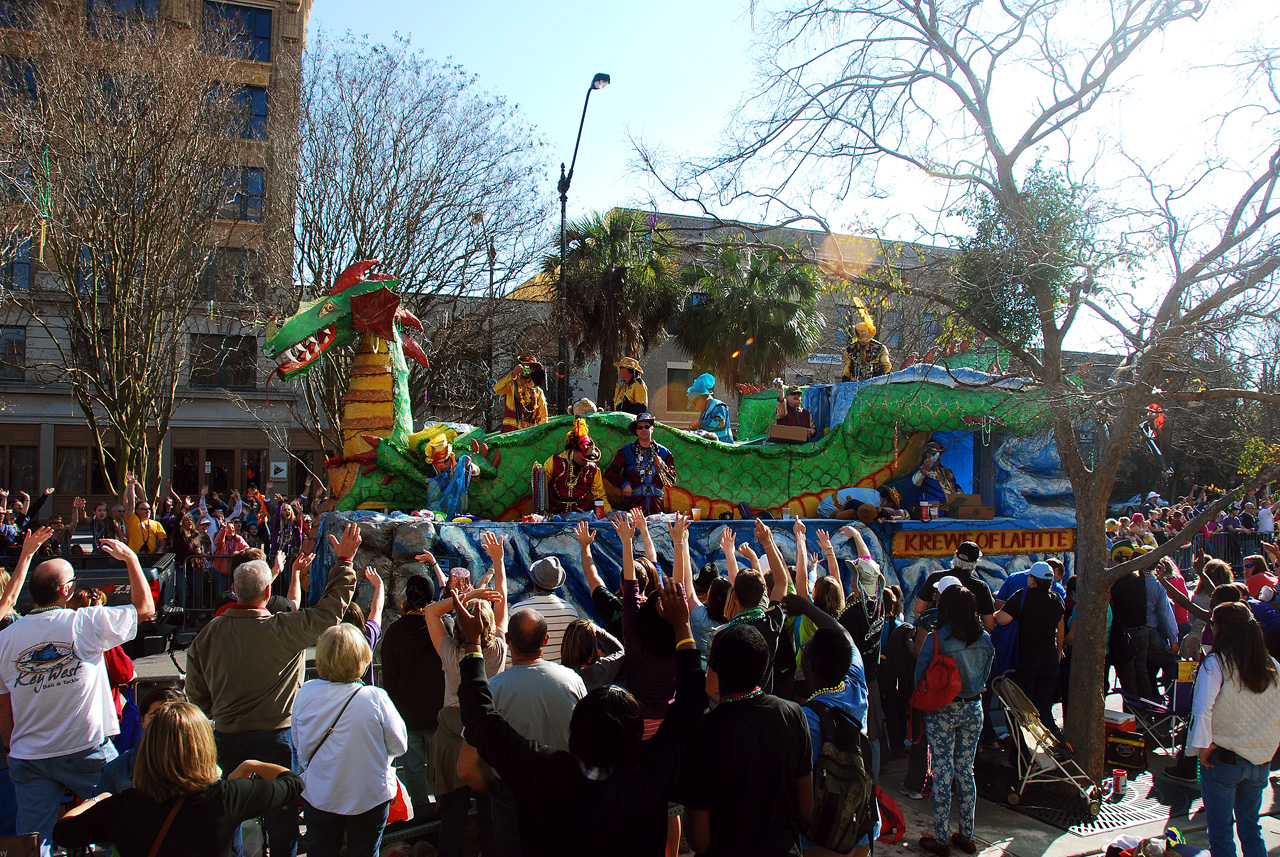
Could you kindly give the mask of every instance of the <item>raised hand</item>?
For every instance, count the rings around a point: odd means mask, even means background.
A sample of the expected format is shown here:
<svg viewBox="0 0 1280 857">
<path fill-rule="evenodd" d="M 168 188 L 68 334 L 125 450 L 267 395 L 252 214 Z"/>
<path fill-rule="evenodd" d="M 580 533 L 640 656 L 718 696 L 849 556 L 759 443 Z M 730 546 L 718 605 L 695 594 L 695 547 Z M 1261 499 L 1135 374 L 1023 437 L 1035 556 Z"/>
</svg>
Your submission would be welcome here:
<svg viewBox="0 0 1280 857">
<path fill-rule="evenodd" d="M 643 533 L 647 531 L 647 520 L 643 510 L 639 507 L 635 507 L 627 513 L 633 526 L 638 532 Z"/>
<path fill-rule="evenodd" d="M 689 608 L 685 596 L 685 588 L 683 584 L 675 583 L 669 578 L 664 580 L 658 575 L 662 584 L 656 605 L 657 612 L 662 619 L 677 629 L 681 629 L 689 624 L 690 618 Z"/>
<path fill-rule="evenodd" d="M 284 551 L 282 550 L 276 552 L 273 562 L 273 578 L 278 576 L 283 572 L 285 564 L 286 558 Z"/>
<path fill-rule="evenodd" d="M 382 588 L 384 584 L 381 576 L 373 566 L 366 566 L 363 573 L 365 577 L 375 590 Z"/>
<path fill-rule="evenodd" d="M 341 542 L 331 533 L 328 537 L 340 562 L 351 562 L 360 546 L 362 541 L 359 526 L 354 523 L 348 523 L 343 526 Z"/>
<path fill-rule="evenodd" d="M 115 559 L 126 562 L 131 558 L 136 559 L 136 555 L 125 542 L 113 539 L 101 539 L 99 545 L 103 552 Z"/>
<path fill-rule="evenodd" d="M 292 566 L 293 570 L 300 573 L 309 570 L 315 555 L 314 553 L 299 554 L 294 560 Z"/>
<path fill-rule="evenodd" d="M 803 538 L 806 532 L 806 528 L 802 520 L 798 517 L 794 519 L 793 528 L 793 533 L 796 539 L 799 540 Z"/>
<path fill-rule="evenodd" d="M 825 552 L 832 549 L 830 534 L 824 529 L 819 529 L 815 531 L 816 540 L 821 549 Z"/>
<path fill-rule="evenodd" d="M 586 521 L 580 521 L 576 524 L 574 532 L 575 537 L 578 542 L 581 549 L 585 549 L 594 542 L 596 535 L 591 529 Z"/>
<path fill-rule="evenodd" d="M 53 534 L 53 529 L 47 526 L 43 526 L 38 529 L 29 532 L 25 535 L 21 551 L 21 555 L 28 557 L 33 556 L 38 550 Z"/>
<path fill-rule="evenodd" d="M 635 527 L 628 513 L 622 513 L 614 516 L 610 519 L 611 523 L 618 535 L 619 539 L 625 543 L 631 543 L 634 539 Z"/>
<path fill-rule="evenodd" d="M 452 586 L 450 592 L 454 602 L 455 622 L 460 630 L 466 645 L 479 645 L 483 634 L 483 624 L 477 612 L 473 613 L 468 610 L 465 603 L 467 599 L 457 592 Z"/>
<path fill-rule="evenodd" d="M 722 551 L 727 556 L 731 555 L 735 549 L 735 537 L 731 527 L 725 526 L 721 532 L 720 543 Z"/>
<path fill-rule="evenodd" d="M 48 486 L 43 492 L 45 496 L 49 496 L 56 492 L 54 486 Z"/>
<path fill-rule="evenodd" d="M 756 519 L 755 524 L 754 533 L 758 541 L 763 545 L 767 547 L 769 543 L 773 541 L 773 535 L 770 529 L 760 519 Z"/>
<path fill-rule="evenodd" d="M 486 531 L 481 534 L 481 542 L 482 546 L 492 563 L 496 564 L 502 561 L 504 556 L 504 538 L 497 535 L 490 531 Z"/>
<path fill-rule="evenodd" d="M 737 546 L 737 553 L 743 556 L 753 563 L 757 560 L 758 556 L 749 543 L 743 542 Z"/>
<path fill-rule="evenodd" d="M 687 538 L 688 529 L 690 521 L 689 517 L 681 513 L 676 513 L 673 520 L 669 525 L 670 535 L 673 545 L 682 542 Z"/>
</svg>

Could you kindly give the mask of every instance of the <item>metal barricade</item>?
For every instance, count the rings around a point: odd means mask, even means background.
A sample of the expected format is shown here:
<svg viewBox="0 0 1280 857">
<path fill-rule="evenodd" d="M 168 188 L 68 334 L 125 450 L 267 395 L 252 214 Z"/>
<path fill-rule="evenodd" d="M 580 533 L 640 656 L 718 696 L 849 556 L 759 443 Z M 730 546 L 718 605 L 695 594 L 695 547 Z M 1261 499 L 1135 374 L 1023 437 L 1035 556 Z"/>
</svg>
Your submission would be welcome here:
<svg viewBox="0 0 1280 857">
<path fill-rule="evenodd" d="M 218 592 L 214 574 L 207 556 L 197 555 L 188 558 L 179 581 L 179 599 L 187 615 L 187 627 L 200 626 L 211 620 L 220 603 L 222 593 Z"/>
</svg>

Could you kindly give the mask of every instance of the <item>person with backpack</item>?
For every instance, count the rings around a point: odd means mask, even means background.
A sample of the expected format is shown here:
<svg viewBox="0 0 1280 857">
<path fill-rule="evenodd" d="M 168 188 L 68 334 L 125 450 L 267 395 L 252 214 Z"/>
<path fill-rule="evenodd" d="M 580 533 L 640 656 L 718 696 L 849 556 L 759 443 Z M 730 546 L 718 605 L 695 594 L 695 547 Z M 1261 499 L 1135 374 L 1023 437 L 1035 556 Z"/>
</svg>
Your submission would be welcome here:
<svg viewBox="0 0 1280 857">
<path fill-rule="evenodd" d="M 924 718 L 934 771 L 934 814 L 935 836 L 923 836 L 918 843 L 926 850 L 941 857 L 949 857 L 952 843 L 971 856 L 979 851 L 973 840 L 977 792 L 973 768 L 983 721 L 981 695 L 990 675 L 995 653 L 989 634 L 984 630 L 973 593 L 963 586 L 952 585 L 943 590 L 938 599 L 937 630 L 925 639 L 916 667 L 917 690 L 912 703 L 925 711 Z M 951 695 L 949 700 L 937 698 L 926 701 L 921 698 L 922 688 L 935 693 L 941 690 L 931 682 L 921 683 L 928 673 L 936 673 L 940 668 L 958 673 L 958 689 L 953 682 L 941 696 Z M 949 822 L 953 784 L 959 799 L 959 831 L 949 836 Z"/>
<path fill-rule="evenodd" d="M 878 817 L 872 769 L 872 749 L 864 727 L 868 712 L 868 690 L 861 655 L 846 630 L 834 618 L 803 596 L 789 594 L 783 601 L 788 613 L 802 615 L 818 627 L 801 652 L 801 666 L 813 691 L 801 706 L 810 731 L 814 794 L 813 810 L 807 825 L 802 825 L 801 844 L 805 857 L 833 857 L 838 854 L 865 857 L 878 833 Z"/>
</svg>

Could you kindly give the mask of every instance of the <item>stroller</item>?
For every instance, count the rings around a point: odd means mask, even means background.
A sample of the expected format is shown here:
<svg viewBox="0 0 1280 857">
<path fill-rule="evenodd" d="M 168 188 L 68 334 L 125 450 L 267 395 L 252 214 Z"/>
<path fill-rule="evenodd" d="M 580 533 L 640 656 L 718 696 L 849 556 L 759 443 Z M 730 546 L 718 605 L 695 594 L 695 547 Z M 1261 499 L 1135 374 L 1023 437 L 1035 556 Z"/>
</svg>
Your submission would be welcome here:
<svg viewBox="0 0 1280 857">
<path fill-rule="evenodd" d="M 1026 786 L 1033 783 L 1066 783 L 1073 787 L 1084 800 L 1089 816 L 1096 817 L 1101 811 L 1102 789 L 1093 782 L 1072 757 L 1070 748 L 1062 743 L 1042 722 L 1035 706 L 1021 689 L 1006 675 L 993 680 L 993 690 L 1006 714 L 1010 731 L 1017 748 L 1015 754 L 1015 773 L 1019 781 L 1007 797 L 1008 804 L 1015 806 L 1021 803 Z"/>
</svg>

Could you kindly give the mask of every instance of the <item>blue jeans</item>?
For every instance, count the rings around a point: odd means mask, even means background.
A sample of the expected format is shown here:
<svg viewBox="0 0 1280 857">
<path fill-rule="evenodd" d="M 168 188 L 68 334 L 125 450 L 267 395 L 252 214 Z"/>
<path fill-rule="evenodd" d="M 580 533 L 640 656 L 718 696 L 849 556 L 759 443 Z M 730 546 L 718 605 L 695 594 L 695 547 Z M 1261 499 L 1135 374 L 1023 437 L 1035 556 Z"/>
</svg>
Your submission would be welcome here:
<svg viewBox="0 0 1280 857">
<path fill-rule="evenodd" d="M 317 809 L 304 801 L 304 816 L 307 828 L 306 840 L 308 857 L 338 857 L 342 849 L 343 838 L 345 832 L 347 857 L 377 857 L 388 814 L 390 802 L 385 802 L 365 812 L 353 815 L 341 815 Z"/>
<path fill-rule="evenodd" d="M 112 741 L 108 740 L 96 748 L 62 756 L 38 760 L 24 760 L 11 757 L 9 774 L 14 786 L 17 805 L 16 826 L 19 833 L 35 832 L 39 834 L 42 855 L 49 855 L 53 828 L 57 819 L 64 791 L 69 788 L 84 800 L 93 797 L 104 764 L 116 757 L 117 753 Z"/>
<path fill-rule="evenodd" d="M 297 773 L 298 766 L 291 740 L 291 729 L 285 729 L 268 732 L 226 733 L 215 731 L 214 735 L 218 754 L 218 763 L 226 776 L 246 760 L 255 760 L 283 766 Z M 270 857 L 296 857 L 299 837 L 298 810 L 297 804 L 291 802 L 264 815 L 264 831 Z"/>
<path fill-rule="evenodd" d="M 396 760 L 396 767 L 413 806 L 416 820 L 428 813 L 430 806 L 429 798 L 431 791 L 426 772 L 430 753 L 430 746 L 436 730 L 408 730 L 407 751 Z"/>
<path fill-rule="evenodd" d="M 1269 764 L 1255 765 L 1239 757 L 1234 765 L 1221 760 L 1222 749 L 1215 749 L 1210 757 L 1211 767 L 1201 766 L 1201 788 L 1208 829 L 1208 836 L 1212 857 L 1235 857 L 1236 853 L 1233 833 L 1238 834 L 1244 857 L 1265 857 L 1266 850 L 1260 827 L 1259 817 L 1262 794 L 1268 783 Z"/>
</svg>

